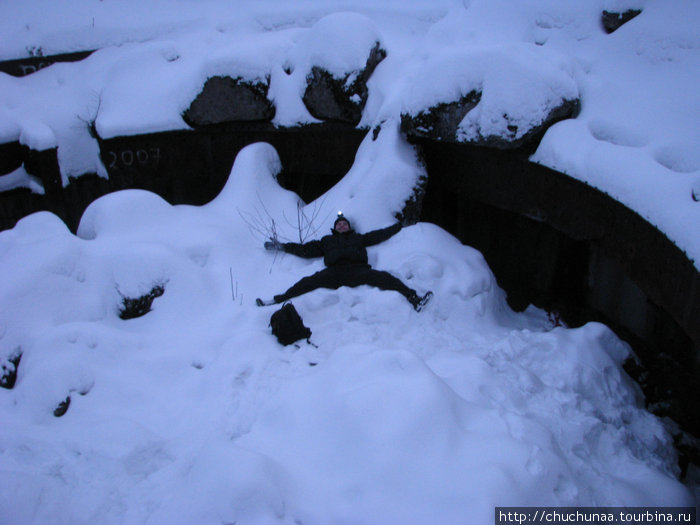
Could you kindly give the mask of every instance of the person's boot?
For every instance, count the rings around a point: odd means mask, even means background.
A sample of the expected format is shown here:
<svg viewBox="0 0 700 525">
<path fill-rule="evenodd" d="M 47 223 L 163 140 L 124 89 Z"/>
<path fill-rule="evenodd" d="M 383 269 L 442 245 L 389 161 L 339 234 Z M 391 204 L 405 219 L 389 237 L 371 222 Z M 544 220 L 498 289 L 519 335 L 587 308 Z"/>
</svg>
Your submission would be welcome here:
<svg viewBox="0 0 700 525">
<path fill-rule="evenodd" d="M 408 299 L 411 304 L 416 311 L 420 312 L 430 300 L 433 295 L 432 291 L 428 291 L 424 296 L 420 296 L 414 292 Z"/>
<path fill-rule="evenodd" d="M 284 295 L 276 295 L 270 300 L 264 300 L 260 298 L 256 298 L 256 304 L 261 307 L 264 306 L 270 306 L 275 304 L 279 304 L 287 301 Z"/>
</svg>

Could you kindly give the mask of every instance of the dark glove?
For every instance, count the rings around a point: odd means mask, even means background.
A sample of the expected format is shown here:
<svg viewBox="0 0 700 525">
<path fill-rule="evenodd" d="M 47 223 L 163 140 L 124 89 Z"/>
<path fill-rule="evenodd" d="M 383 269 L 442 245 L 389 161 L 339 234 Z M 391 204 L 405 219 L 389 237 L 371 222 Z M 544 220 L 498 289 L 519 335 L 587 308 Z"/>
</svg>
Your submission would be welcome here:
<svg viewBox="0 0 700 525">
<path fill-rule="evenodd" d="M 265 249 L 273 251 L 277 251 L 282 250 L 282 244 L 280 243 L 275 239 L 270 239 L 270 241 L 266 241 L 264 244 Z"/>
</svg>

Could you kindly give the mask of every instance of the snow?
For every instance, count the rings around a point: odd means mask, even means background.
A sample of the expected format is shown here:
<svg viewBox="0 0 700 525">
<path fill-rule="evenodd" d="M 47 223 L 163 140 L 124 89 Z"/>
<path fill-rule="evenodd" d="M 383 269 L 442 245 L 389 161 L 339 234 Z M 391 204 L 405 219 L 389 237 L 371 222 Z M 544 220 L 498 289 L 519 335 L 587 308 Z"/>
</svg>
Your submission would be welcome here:
<svg viewBox="0 0 700 525">
<path fill-rule="evenodd" d="M 605 326 L 593 322 L 576 329 L 555 326 L 540 309 L 512 313 L 482 255 L 434 225 L 419 222 L 369 251 L 370 264 L 435 297 L 420 315 L 398 294 L 366 288 L 318 290 L 293 301 L 313 333 L 310 343 L 281 347 L 268 330 L 272 308 L 256 308 L 254 297 L 269 297 L 323 266 L 322 262 L 266 252 L 261 246 L 272 223 L 285 241 L 321 237 L 341 209 L 360 232 L 389 225 L 424 172 L 417 156 L 398 131 L 400 112 L 449 101 L 477 86 L 485 88 L 481 103 L 461 126 L 466 136 L 479 130 L 500 133 L 503 112 L 528 126 L 564 97 L 580 94 L 582 114 L 551 127 L 532 160 L 559 169 L 609 193 L 657 225 L 697 262 L 700 246 L 696 227 L 700 208 L 691 192 L 700 193 L 698 62 L 698 3 L 690 0 L 631 2 L 645 12 L 609 36 L 600 27 L 599 12 L 621 2 L 496 1 L 278 2 L 165 1 L 131 2 L 35 0 L 1 6 L 0 55 L 13 59 L 39 47 L 45 54 L 100 48 L 81 63 L 56 64 L 20 80 L 0 73 L 0 136 L 40 149 L 57 146 L 63 178 L 92 171 L 105 174 L 89 124 L 103 137 L 187 128 L 181 117 L 209 75 L 269 78 L 278 126 L 314 121 L 301 102 L 303 78 L 315 60 L 341 75 L 362 63 L 377 40 L 389 53 L 369 82 L 369 95 L 361 126 L 382 128 L 375 138 L 368 132 L 347 175 L 322 197 L 308 204 L 275 182 L 282 165 L 272 145 L 255 143 L 240 152 L 220 196 L 204 206 L 172 206 L 152 193 L 134 189 L 103 196 L 85 211 L 76 236 L 54 215 L 44 212 L 31 215 L 0 236 L 0 284 L 0 364 L 22 353 L 15 388 L 0 390 L 0 516 L 5 524 L 286 523 L 492 523 L 494 506 L 695 506 L 695 495 L 679 481 L 673 442 L 663 422 L 645 410 L 640 390 L 621 367 L 631 350 Z M 122 298 L 145 295 L 156 285 L 165 289 L 142 318 L 120 320 Z M 21 169 L 8 176 L 19 185 L 37 185 Z M 71 404 L 61 418 L 53 412 L 69 395 Z"/>
<path fill-rule="evenodd" d="M 294 69 L 301 67 L 308 73 L 312 65 L 324 68 L 336 77 L 341 78 L 348 72 L 364 69 L 368 56 L 366 50 L 383 43 L 378 27 L 367 17 L 356 13 L 346 12 L 341 12 L 325 16 L 311 27 L 308 32 L 302 34 L 294 50 L 290 65 Z"/>
<path fill-rule="evenodd" d="M 418 223 L 370 250 L 370 263 L 397 275 L 422 293 L 430 288 L 436 295 L 425 311 L 417 314 L 399 294 L 366 288 L 315 291 L 294 301 L 313 334 L 311 343 L 281 348 L 267 328 L 271 308 L 256 308 L 253 298 L 279 292 L 323 263 L 267 253 L 254 221 L 276 221 L 281 237 L 294 238 L 299 198 L 275 183 L 281 166 L 274 148 L 261 142 L 241 150 L 222 194 L 204 207 L 172 206 L 153 194 L 138 189 L 114 193 L 97 200 L 85 212 L 76 237 L 51 213 L 35 213 L 0 235 L 0 262 L 4 274 L 14 276 L 0 285 L 3 308 L 0 329 L 4 361 L 22 352 L 16 387 L 0 391 L 0 510 L 7 524 L 58 523 L 429 523 L 491 523 L 494 505 L 693 505 L 693 494 L 678 482 L 673 443 L 662 422 L 644 409 L 641 392 L 620 367 L 630 351 L 606 326 L 592 323 L 577 329 L 554 328 L 545 313 L 532 308 L 521 314 L 511 312 L 482 256 L 433 224 Z M 351 193 L 373 169 L 388 185 L 387 166 L 406 172 L 402 185 L 407 189 L 421 172 L 411 148 L 395 148 L 399 135 L 394 126 L 362 144 L 359 156 L 375 163 L 357 163 L 342 182 L 317 201 L 301 208 L 329 226 L 335 209 L 344 207 L 362 231 L 391 223 L 391 203 L 382 192 Z M 156 284 L 166 289 L 145 316 L 125 321 L 117 316 L 122 298 L 144 295 Z M 71 400 L 67 413 L 58 419 L 52 412 L 69 395 Z"/>
<path fill-rule="evenodd" d="M 402 113 L 415 115 L 438 102 L 455 101 L 473 91 L 483 93 L 479 104 L 465 116 L 458 128 L 458 139 L 463 142 L 475 142 L 484 137 L 495 136 L 519 140 L 531 129 L 542 124 L 550 112 L 567 100 L 572 101 L 577 99 L 579 95 L 573 76 L 574 67 L 570 60 L 555 54 L 540 51 L 534 44 L 509 44 L 511 45 L 473 46 L 466 48 L 449 48 L 422 64 L 405 81 L 406 88 L 401 93 Z M 512 135 L 507 126 L 517 126 L 517 131 Z M 423 79 L 429 79 L 434 81 L 427 84 Z"/>
<path fill-rule="evenodd" d="M 25 171 L 23 167 L 21 167 L 10 173 L 5 175 L 0 178 L 0 191 L 9 191 L 18 188 L 28 188 L 33 192 L 37 194 L 44 194 L 45 191 L 43 185 L 32 176 Z"/>
</svg>

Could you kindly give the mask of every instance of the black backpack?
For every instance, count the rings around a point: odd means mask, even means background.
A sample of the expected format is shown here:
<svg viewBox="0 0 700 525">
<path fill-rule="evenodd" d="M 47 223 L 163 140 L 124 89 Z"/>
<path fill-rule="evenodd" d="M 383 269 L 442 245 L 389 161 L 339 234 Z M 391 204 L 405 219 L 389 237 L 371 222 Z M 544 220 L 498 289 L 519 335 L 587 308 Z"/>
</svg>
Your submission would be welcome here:
<svg viewBox="0 0 700 525">
<path fill-rule="evenodd" d="M 272 332 L 277 338 L 282 345 L 289 345 L 301 339 L 306 339 L 310 338 L 312 331 L 304 325 L 302 319 L 295 308 L 292 303 L 285 303 L 282 308 L 273 313 L 270 320 L 270 325 Z"/>
</svg>

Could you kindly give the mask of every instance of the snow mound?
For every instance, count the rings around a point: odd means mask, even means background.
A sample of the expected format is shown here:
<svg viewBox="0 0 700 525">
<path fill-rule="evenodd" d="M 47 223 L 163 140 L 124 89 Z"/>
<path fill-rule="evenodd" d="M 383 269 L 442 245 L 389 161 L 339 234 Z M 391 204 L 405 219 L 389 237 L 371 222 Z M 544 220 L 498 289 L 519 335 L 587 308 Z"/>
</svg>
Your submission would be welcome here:
<svg viewBox="0 0 700 525">
<path fill-rule="evenodd" d="M 323 68 L 337 78 L 342 78 L 350 72 L 363 70 L 365 66 L 371 49 L 377 44 L 381 44 L 383 39 L 377 26 L 369 17 L 358 13 L 350 12 L 337 12 L 324 17 L 317 22 L 306 32 L 301 35 L 290 58 L 290 64 L 293 69 L 302 68 L 307 74 L 312 66 L 317 66 Z"/>
</svg>

